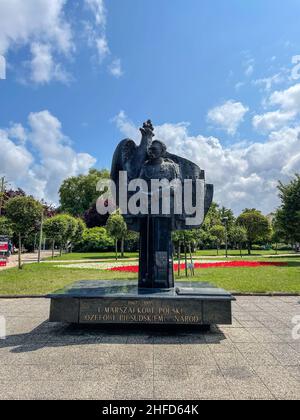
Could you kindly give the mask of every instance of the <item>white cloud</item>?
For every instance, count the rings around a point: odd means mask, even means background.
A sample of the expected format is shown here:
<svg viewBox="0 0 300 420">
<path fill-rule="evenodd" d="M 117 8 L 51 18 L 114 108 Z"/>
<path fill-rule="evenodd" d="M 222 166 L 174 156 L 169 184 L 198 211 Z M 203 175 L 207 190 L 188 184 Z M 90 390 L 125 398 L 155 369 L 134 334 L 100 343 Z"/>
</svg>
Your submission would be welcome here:
<svg viewBox="0 0 300 420">
<path fill-rule="evenodd" d="M 72 148 L 70 140 L 63 133 L 60 121 L 48 111 L 44 111 L 36 113 L 30 113 L 28 120 L 28 128 L 26 132 L 27 144 L 15 144 L 16 133 L 19 135 L 25 132 L 25 128 L 19 124 L 15 125 L 8 129 L 0 130 L 0 147 L 1 151 L 0 160 L 0 166 L 10 182 L 19 187 L 24 188 L 26 192 L 32 194 L 38 198 L 43 198 L 51 202 L 58 203 L 58 190 L 63 180 L 68 177 L 82 173 L 87 173 L 90 168 L 94 165 L 96 161 L 91 155 L 84 153 L 78 153 Z"/>
<path fill-rule="evenodd" d="M 248 63 L 248 65 L 246 69 L 245 70 L 245 74 L 248 78 L 249 77 L 253 74 L 254 70 L 254 63 L 250 62 L 252 63 Z"/>
<path fill-rule="evenodd" d="M 273 88 L 273 85 L 275 85 L 283 83 L 286 79 L 285 75 L 282 73 L 278 73 L 274 75 L 269 77 L 254 80 L 253 83 L 256 86 L 262 86 L 264 90 L 269 91 Z"/>
<path fill-rule="evenodd" d="M 140 134 L 138 129 L 134 124 L 134 123 L 127 118 L 127 116 L 124 111 L 120 111 L 118 115 L 112 119 L 112 122 L 115 122 L 116 125 L 122 134 L 123 134 L 129 138 L 131 138 L 136 141 L 138 141 Z"/>
<path fill-rule="evenodd" d="M 106 27 L 106 11 L 104 3 L 104 0 L 85 0 L 86 3 L 93 13 L 95 17 L 96 24 L 102 26 Z"/>
<path fill-rule="evenodd" d="M 270 105 L 279 105 L 282 109 L 292 111 L 299 113 L 300 111 L 300 83 L 282 91 L 275 91 L 271 96 L 269 101 Z"/>
<path fill-rule="evenodd" d="M 106 24 L 107 22 L 105 5 L 103 0 L 85 0 L 86 8 L 91 11 L 94 19 L 94 24 L 87 22 L 85 27 L 89 45 L 95 48 L 97 52 L 100 63 L 110 54 L 110 51 L 107 39 L 106 32 Z"/>
<path fill-rule="evenodd" d="M 122 64 L 121 66 L 121 61 L 120 59 L 116 59 L 110 64 L 109 69 L 110 73 L 117 78 L 119 78 L 123 75 Z"/>
<path fill-rule="evenodd" d="M 275 209 L 279 204 L 276 187 L 279 179 L 286 182 L 296 171 L 300 172 L 300 143 L 299 139 L 300 127 L 286 128 L 271 134 L 264 143 L 248 143 L 227 147 L 223 146 L 218 138 L 212 137 L 205 137 L 201 135 L 193 136 L 189 134 L 187 122 L 177 124 L 166 124 L 155 127 L 156 138 L 163 140 L 168 146 L 168 150 L 193 161 L 206 171 L 207 181 L 215 184 L 215 200 L 221 204 L 234 209 L 236 214 L 240 213 L 246 207 L 257 207 L 267 214 Z M 122 134 L 131 137 L 132 133 L 137 139 L 137 128 L 122 111 L 115 120 Z"/>
<path fill-rule="evenodd" d="M 16 179 L 21 179 L 26 177 L 33 160 L 31 153 L 23 146 L 25 145 L 15 144 L 9 137 L 9 133 L 5 130 L 0 130 L 0 146 L 1 152 L 0 157 L 0 161 L 1 175 L 5 174 L 9 181 L 12 181 Z"/>
<path fill-rule="evenodd" d="M 239 126 L 244 119 L 245 114 L 249 111 L 249 108 L 245 106 L 240 102 L 236 102 L 232 100 L 229 100 L 222 105 L 214 108 L 209 111 L 207 117 L 209 122 L 210 122 L 217 127 L 226 131 L 228 134 L 233 135 L 235 134 Z"/>
<path fill-rule="evenodd" d="M 278 129 L 284 126 L 288 123 L 295 118 L 296 114 L 293 112 L 285 112 L 278 110 L 277 111 L 265 113 L 266 114 L 258 115 L 254 116 L 253 121 L 253 127 L 258 131 L 263 133 L 267 133 Z"/>
<path fill-rule="evenodd" d="M 110 51 L 106 38 L 103 36 L 99 38 L 95 38 L 95 42 L 100 62 L 102 62 L 106 56 L 110 54 Z"/>
<path fill-rule="evenodd" d="M 6 62 L 5 58 L 1 55 L 0 56 L 0 80 L 5 80 L 6 78 Z"/>
<path fill-rule="evenodd" d="M 17 123 L 18 124 L 14 123 L 16 124 L 12 124 L 10 128 L 8 130 L 8 134 L 11 138 L 20 142 L 21 143 L 25 143 L 27 139 L 27 134 L 25 129 L 21 124 Z"/>
<path fill-rule="evenodd" d="M 282 171 L 285 174 L 289 176 L 293 176 L 297 171 L 299 174 L 300 162 L 300 153 L 298 153 L 290 159 L 283 168 Z M 300 142 L 300 139 L 299 140 Z"/>
<path fill-rule="evenodd" d="M 248 57 L 243 63 L 244 71 L 246 77 L 250 77 L 254 73 L 255 65 L 255 61 L 252 57 L 251 59 L 249 56 L 249 53 L 244 54 Z"/>
<path fill-rule="evenodd" d="M 235 84 L 235 88 L 237 92 L 238 91 L 246 84 L 243 82 L 238 82 Z"/>
<path fill-rule="evenodd" d="M 109 45 L 107 38 L 106 28 L 107 22 L 107 14 L 104 0 L 85 0 L 86 7 L 93 14 L 94 20 L 94 25 L 89 22 L 85 22 L 85 33 L 88 40 L 88 44 L 91 48 L 95 48 L 97 55 L 98 60 L 100 64 L 108 57 L 109 57 L 111 53 Z M 119 79 L 123 74 L 121 63 L 121 60 L 118 58 L 114 58 L 108 66 L 108 70 L 111 75 Z"/>
<path fill-rule="evenodd" d="M 297 84 L 285 90 L 273 92 L 270 96 L 265 102 L 267 107 L 274 106 L 279 106 L 278 110 L 265 113 L 266 114 L 258 115 L 254 116 L 253 121 L 253 127 L 259 131 L 264 132 L 268 132 L 279 129 L 285 126 L 290 122 L 294 120 L 300 113 L 300 84 Z"/>
<path fill-rule="evenodd" d="M 71 79 L 71 76 L 62 68 L 61 64 L 55 64 L 51 46 L 46 44 L 33 43 L 31 46 L 32 59 L 31 64 L 31 79 L 34 83 L 41 84 L 46 84 L 53 80 L 54 81 L 59 81 L 64 83 L 68 83 Z"/>
<path fill-rule="evenodd" d="M 64 68 L 65 61 L 74 57 L 75 49 L 75 31 L 82 29 L 82 21 L 75 23 L 66 13 L 65 7 L 69 0 L 0 0 L 0 56 L 6 56 L 9 51 L 27 47 L 31 52 L 31 62 L 24 67 L 30 70 L 30 76 L 18 75 L 18 79 L 25 81 L 29 80 L 37 84 L 46 84 L 52 81 L 58 81 L 62 83 L 68 83 L 72 78 Z M 84 28 L 82 40 L 95 50 L 100 64 L 110 53 L 106 32 L 106 26 L 107 20 L 105 4 L 104 0 L 82 0 L 79 5 L 86 14 L 84 21 Z M 117 68 L 117 62 L 113 60 L 111 73 L 118 78 L 121 73 L 121 67 Z M 18 68 L 24 69 L 23 65 Z"/>
<path fill-rule="evenodd" d="M 4 55 L 13 45 L 24 45 L 29 44 L 37 39 L 51 40 L 61 51 L 68 52 L 72 46 L 72 35 L 70 25 L 66 22 L 63 11 L 64 6 L 67 0 L 0 0 L 0 53 Z"/>
<path fill-rule="evenodd" d="M 33 80 L 38 82 L 40 78 L 35 76 L 42 73 L 41 67 L 43 59 L 44 73 L 47 65 L 46 60 L 48 60 L 47 74 L 47 81 L 57 77 L 57 66 L 51 65 L 50 61 L 53 60 L 49 47 L 51 44 L 52 53 L 67 55 L 71 52 L 74 47 L 72 37 L 71 25 L 66 21 L 64 13 L 64 6 L 68 0 L 0 0 L 0 54 L 5 55 L 11 48 L 28 46 L 31 47 L 33 54 L 32 68 L 33 72 Z M 37 51 L 37 44 L 43 45 L 45 50 L 47 44 L 48 52 Z M 43 83 L 46 77 L 42 77 Z"/>
</svg>

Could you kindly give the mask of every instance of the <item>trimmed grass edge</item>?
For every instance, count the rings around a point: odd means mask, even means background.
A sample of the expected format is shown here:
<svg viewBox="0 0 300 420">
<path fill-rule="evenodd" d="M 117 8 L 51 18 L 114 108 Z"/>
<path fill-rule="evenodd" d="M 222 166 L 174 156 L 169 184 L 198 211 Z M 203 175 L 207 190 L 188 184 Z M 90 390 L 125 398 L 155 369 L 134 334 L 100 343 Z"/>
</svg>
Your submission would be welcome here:
<svg viewBox="0 0 300 420">
<path fill-rule="evenodd" d="M 289 297 L 300 297 L 300 291 L 299 293 L 277 292 L 257 293 L 245 292 L 228 292 L 230 293 L 235 297 Z M 0 295 L 0 299 L 51 299 L 46 295 Z"/>
</svg>

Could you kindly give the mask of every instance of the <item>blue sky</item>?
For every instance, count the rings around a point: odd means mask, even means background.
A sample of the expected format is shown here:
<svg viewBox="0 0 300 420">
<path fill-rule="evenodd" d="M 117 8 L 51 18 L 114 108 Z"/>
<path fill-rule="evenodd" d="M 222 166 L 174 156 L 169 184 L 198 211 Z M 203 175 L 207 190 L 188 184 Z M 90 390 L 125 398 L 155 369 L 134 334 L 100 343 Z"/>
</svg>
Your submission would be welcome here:
<svg viewBox="0 0 300 420">
<path fill-rule="evenodd" d="M 156 126 L 157 133 L 172 151 L 185 155 L 206 169 L 208 180 L 216 184 L 216 198 L 219 203 L 233 207 L 237 213 L 245 207 L 259 207 L 267 214 L 278 205 L 276 183 L 279 178 L 286 182 L 300 167 L 299 125 L 300 93 L 297 65 L 300 61 L 299 30 L 299 0 L 187 0 L 25 0 L 0 0 L 0 54 L 7 60 L 6 79 L 0 81 L 0 142 L 3 152 L 0 161 L 0 174 L 6 175 L 12 185 L 19 185 L 38 197 L 57 203 L 57 190 L 62 179 L 86 171 L 91 167 L 109 167 L 113 151 L 119 140 L 126 136 L 136 137 L 136 129 L 146 119 L 151 118 Z"/>
</svg>

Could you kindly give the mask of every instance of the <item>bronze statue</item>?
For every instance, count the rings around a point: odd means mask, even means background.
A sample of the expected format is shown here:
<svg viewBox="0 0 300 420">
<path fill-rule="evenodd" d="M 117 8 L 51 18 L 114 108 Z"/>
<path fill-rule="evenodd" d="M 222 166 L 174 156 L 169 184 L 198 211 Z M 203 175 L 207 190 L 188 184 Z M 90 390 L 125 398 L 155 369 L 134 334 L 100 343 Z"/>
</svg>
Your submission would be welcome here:
<svg viewBox="0 0 300 420">
<path fill-rule="evenodd" d="M 139 288 L 168 289 L 174 287 L 173 257 L 173 250 L 171 237 L 172 231 L 198 228 L 202 225 L 205 216 L 211 205 L 213 196 L 213 186 L 205 183 L 205 173 L 193 162 L 167 152 L 167 148 L 164 143 L 158 140 L 153 140 L 154 132 L 153 124 L 149 119 L 140 130 L 142 135 L 141 145 L 137 146 L 132 139 L 123 140 L 118 146 L 115 152 L 112 165 L 111 176 L 116 185 L 118 191 L 120 187 L 120 171 L 127 171 L 128 182 L 138 178 L 147 182 L 148 188 L 145 193 L 151 198 L 153 194 L 151 188 L 153 180 L 160 181 L 165 180 L 169 182 L 178 181 L 182 182 L 189 180 L 192 186 L 192 199 L 196 203 L 197 183 L 201 181 L 203 187 L 197 201 L 203 208 L 200 219 L 196 225 L 191 226 L 186 223 L 187 217 L 192 215 L 186 214 L 184 207 L 180 213 L 174 213 L 174 184 L 171 188 L 171 201 L 170 212 L 165 214 L 161 210 L 156 214 L 151 213 L 150 205 L 147 214 L 129 214 L 123 214 L 129 230 L 140 232 Z M 118 192 L 115 198 L 117 207 L 119 203 Z M 162 201 L 161 194 L 158 201 Z"/>
</svg>

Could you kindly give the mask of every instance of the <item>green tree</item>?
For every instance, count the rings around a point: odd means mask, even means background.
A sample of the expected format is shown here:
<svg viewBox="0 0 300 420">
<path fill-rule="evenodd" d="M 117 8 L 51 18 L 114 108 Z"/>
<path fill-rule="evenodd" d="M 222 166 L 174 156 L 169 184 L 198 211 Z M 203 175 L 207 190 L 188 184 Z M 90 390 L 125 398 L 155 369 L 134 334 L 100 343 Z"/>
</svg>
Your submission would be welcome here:
<svg viewBox="0 0 300 420">
<path fill-rule="evenodd" d="M 239 248 L 241 257 L 242 257 L 242 248 L 243 244 L 247 242 L 247 232 L 245 228 L 241 226 L 237 225 L 236 225 L 232 227 L 229 232 L 229 238 L 231 242 L 235 243 L 238 247 Z"/>
<path fill-rule="evenodd" d="M 267 218 L 259 211 L 255 209 L 247 209 L 238 217 L 237 222 L 238 225 L 244 227 L 247 233 L 248 253 L 251 256 L 252 245 L 257 241 L 261 241 L 268 240 L 270 237 L 271 230 L 269 222 Z"/>
<path fill-rule="evenodd" d="M 77 220 L 76 218 L 77 224 L 74 234 L 72 238 L 72 244 L 76 244 L 80 242 L 82 240 L 83 234 L 86 228 L 86 226 L 83 220 L 79 218 Z"/>
<path fill-rule="evenodd" d="M 13 233 L 13 229 L 10 221 L 5 217 L 0 217 L 0 235 L 5 236 L 12 237 Z"/>
<path fill-rule="evenodd" d="M 17 197 L 8 201 L 5 207 L 6 216 L 11 223 L 14 232 L 18 237 L 19 259 L 18 264 L 20 270 L 22 267 L 22 260 L 21 256 L 22 244 L 22 240 L 36 230 L 39 225 L 41 221 L 42 215 L 44 210 L 42 205 L 31 197 Z"/>
<path fill-rule="evenodd" d="M 94 205 L 99 196 L 99 193 L 96 189 L 97 184 L 100 179 L 109 178 L 109 171 L 105 170 L 100 171 L 95 169 L 91 169 L 88 175 L 80 175 L 76 177 L 72 177 L 65 180 L 62 184 L 59 191 L 61 208 L 62 211 L 70 214 L 75 217 L 81 216 Z"/>
<path fill-rule="evenodd" d="M 296 174 L 294 178 L 290 183 L 285 185 L 280 182 L 278 186 L 279 191 L 279 195 L 282 203 L 280 208 L 277 213 L 276 218 L 280 226 L 281 231 L 285 233 L 286 238 L 288 238 L 290 242 L 294 244 L 300 242 L 300 175 Z"/>
<path fill-rule="evenodd" d="M 235 217 L 233 211 L 230 209 L 225 208 L 227 207 L 222 207 L 219 211 L 221 222 L 226 218 L 227 220 L 226 222 L 228 230 L 232 229 L 235 223 Z"/>
<path fill-rule="evenodd" d="M 197 230 L 197 241 L 198 245 L 204 249 L 205 247 L 210 246 L 212 242 L 211 237 L 211 236 L 208 230 L 204 228 L 201 228 Z"/>
<path fill-rule="evenodd" d="M 67 227 L 64 238 L 64 247 L 66 251 L 70 250 L 71 252 L 72 250 L 73 243 L 77 233 L 78 225 L 78 219 L 69 215 L 65 214 L 61 215 L 64 217 L 67 225 Z"/>
<path fill-rule="evenodd" d="M 211 236 L 217 247 L 217 255 L 219 255 L 219 250 L 222 244 L 225 240 L 226 230 L 225 232 L 225 227 L 222 225 L 216 225 L 211 227 L 210 232 Z"/>
<path fill-rule="evenodd" d="M 127 231 L 125 239 L 125 246 L 126 250 L 130 252 L 134 252 L 138 251 L 139 247 L 139 237 L 140 239 L 139 233 L 131 231 Z"/>
<path fill-rule="evenodd" d="M 52 258 L 54 258 L 54 254 L 55 244 L 59 245 L 61 251 L 63 245 L 68 228 L 68 226 L 66 218 L 62 215 L 58 215 L 48 219 L 44 222 L 44 233 L 47 239 L 51 240 L 52 244 Z"/>
<path fill-rule="evenodd" d="M 104 252 L 113 249 L 114 245 L 114 241 L 108 234 L 106 228 L 102 227 L 94 227 L 96 228 L 85 229 L 82 236 L 82 240 L 76 244 L 76 249 L 82 252 Z"/>
<path fill-rule="evenodd" d="M 221 216 L 219 206 L 217 203 L 213 202 L 208 212 L 203 225 L 203 228 L 208 231 L 211 227 L 217 225 L 221 225 Z"/>
<path fill-rule="evenodd" d="M 278 254 L 278 244 L 282 242 L 289 242 L 289 238 L 287 236 L 286 232 L 283 228 L 277 214 L 275 214 L 275 216 L 272 221 L 272 231 L 271 238 L 272 244 L 275 244 L 276 254 Z"/>
<path fill-rule="evenodd" d="M 118 259 L 118 242 L 121 241 L 122 245 L 121 244 L 122 255 L 123 257 L 124 250 L 123 252 L 124 248 L 123 246 L 127 231 L 127 226 L 125 221 L 122 215 L 117 212 L 109 216 L 107 223 L 107 230 L 109 234 L 113 239 L 114 237 L 115 242 L 116 260 Z"/>
</svg>

